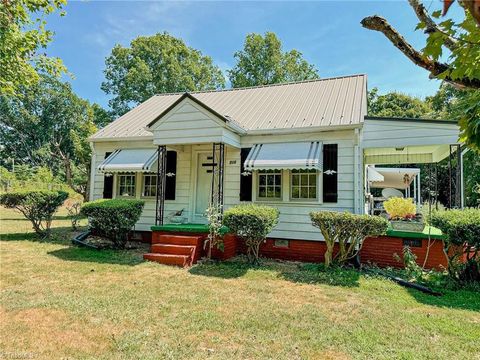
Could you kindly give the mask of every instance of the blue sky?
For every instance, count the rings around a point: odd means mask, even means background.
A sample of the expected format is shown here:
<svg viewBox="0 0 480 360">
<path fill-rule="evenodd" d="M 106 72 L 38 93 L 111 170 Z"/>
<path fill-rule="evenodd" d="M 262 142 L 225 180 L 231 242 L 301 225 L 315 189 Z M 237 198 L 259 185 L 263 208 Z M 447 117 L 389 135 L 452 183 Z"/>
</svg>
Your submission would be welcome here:
<svg viewBox="0 0 480 360">
<path fill-rule="evenodd" d="M 66 7 L 66 17 L 50 16 L 47 27 L 55 32 L 54 42 L 48 48 L 48 54 L 61 57 L 75 78 L 71 82 L 78 95 L 106 107 L 109 97 L 101 91 L 100 85 L 104 78 L 105 58 L 116 43 L 126 45 L 137 36 L 166 31 L 173 35 L 181 38 L 189 45 L 212 57 L 222 70 L 230 69 L 234 64 L 233 53 L 242 48 L 245 36 L 252 32 L 262 33 L 273 30 L 280 38 L 286 51 L 294 48 L 302 52 L 307 60 L 318 68 L 321 77 L 326 77 L 362 73 L 368 74 L 368 88 L 378 87 L 382 93 L 395 90 L 421 97 L 435 93 L 439 85 L 438 81 L 430 80 L 426 71 L 415 66 L 385 39 L 382 34 L 363 29 L 359 23 L 364 16 L 376 14 L 384 16 L 415 46 L 420 49 L 426 44 L 422 33 L 413 31 L 417 20 L 406 1 L 327 1 L 293 2 L 279 1 L 259 2 L 247 1 L 241 2 L 225 1 L 221 2 L 149 1 L 70 1 Z M 441 8 L 441 1 L 426 1 L 425 5 L 432 10 Z"/>
</svg>

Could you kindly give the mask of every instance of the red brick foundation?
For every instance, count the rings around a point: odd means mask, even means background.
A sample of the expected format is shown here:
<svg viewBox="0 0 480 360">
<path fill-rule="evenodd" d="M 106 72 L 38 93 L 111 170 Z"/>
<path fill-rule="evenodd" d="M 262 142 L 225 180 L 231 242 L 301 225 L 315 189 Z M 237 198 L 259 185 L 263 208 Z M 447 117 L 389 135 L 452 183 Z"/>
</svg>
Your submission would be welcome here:
<svg viewBox="0 0 480 360">
<path fill-rule="evenodd" d="M 403 267 L 403 264 L 394 259 L 394 254 L 398 254 L 401 258 L 404 245 L 404 240 L 408 242 L 413 240 L 394 237 L 381 236 L 379 237 L 372 237 L 365 239 L 361 252 L 361 259 L 362 263 L 370 262 L 382 267 L 388 266 L 395 267 Z M 422 267 L 428 252 L 428 257 L 425 266 L 427 268 L 439 269 L 447 267 L 447 258 L 443 250 L 443 241 L 439 240 L 431 240 L 429 245 L 428 239 L 414 239 L 420 244 L 409 244 L 410 249 L 417 258 L 417 263 Z M 414 245 L 422 245 L 419 247 Z"/>
<path fill-rule="evenodd" d="M 281 247 L 275 246 L 275 239 L 267 239 L 260 249 L 261 256 L 278 259 L 311 262 L 323 262 L 326 249 L 326 244 L 322 241 L 292 240 L 288 240 L 288 247 Z M 360 255 L 360 259 L 362 263 L 371 263 L 383 267 L 387 266 L 400 268 L 404 265 L 395 259 L 395 254 L 399 255 L 401 259 L 405 239 L 385 236 L 368 238 L 364 242 Z M 431 240 L 430 247 L 426 264 L 426 268 L 440 269 L 447 267 L 447 259 L 443 251 L 443 244 L 441 240 Z M 428 243 L 428 239 L 419 239 L 421 246 L 416 248 L 411 242 L 410 247 L 413 254 L 417 255 L 417 263 L 422 267 L 427 253 Z M 238 241 L 238 253 L 245 253 L 246 249 L 242 241 Z"/>
<path fill-rule="evenodd" d="M 394 253 L 402 257 L 402 253 L 404 245 L 404 240 L 408 243 L 413 254 L 417 255 L 417 263 L 423 267 L 428 248 L 428 256 L 426 264 L 426 268 L 440 269 L 447 267 L 447 259 L 443 250 L 443 242 L 440 240 L 431 240 L 429 247 L 428 239 L 407 239 L 386 236 L 370 237 L 365 240 L 360 255 L 361 263 L 371 263 L 383 267 L 389 266 L 398 268 L 403 267 L 402 263 L 395 260 Z M 319 263 L 324 261 L 324 254 L 326 250 L 326 244 L 322 241 L 275 239 L 269 238 L 261 245 L 260 252 L 261 256 L 269 258 L 298 261 Z M 234 256 L 239 253 L 245 253 L 246 249 L 244 243 L 231 234 L 224 235 L 224 252 L 217 249 L 212 249 L 212 258 L 220 260 L 226 260 Z M 154 238 L 160 234 L 172 234 L 168 232 L 154 231 L 153 233 L 147 232 L 142 232 L 142 239 L 147 240 Z M 287 240 L 288 242 L 286 247 L 277 245 L 275 240 Z M 206 239 L 208 234 L 176 233 L 174 235 L 201 235 Z M 202 244 L 202 256 L 206 254 Z"/>
</svg>

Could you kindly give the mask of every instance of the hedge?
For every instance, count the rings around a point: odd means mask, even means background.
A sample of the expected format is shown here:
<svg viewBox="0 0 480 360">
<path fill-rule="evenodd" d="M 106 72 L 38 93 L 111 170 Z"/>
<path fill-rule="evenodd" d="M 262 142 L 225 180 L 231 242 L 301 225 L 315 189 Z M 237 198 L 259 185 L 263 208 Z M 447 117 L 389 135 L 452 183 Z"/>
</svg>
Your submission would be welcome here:
<svg viewBox="0 0 480 360">
<path fill-rule="evenodd" d="M 0 195 L 0 204 L 8 208 L 15 209 L 23 214 L 27 219 L 31 221 L 34 231 L 40 236 L 45 237 L 49 237 L 51 232 L 51 226 L 53 215 L 68 197 L 68 193 L 64 191 L 22 191 L 20 192 L 11 192 Z"/>
<path fill-rule="evenodd" d="M 260 245 L 277 224 L 279 216 L 279 212 L 277 208 L 253 204 L 237 205 L 224 212 L 223 224 L 226 226 L 244 241 L 247 247 L 247 255 L 252 263 L 259 263 L 259 249 Z"/>
<path fill-rule="evenodd" d="M 430 217 L 430 221 L 432 225 L 438 228 L 446 235 L 445 244 L 445 251 L 448 256 L 449 263 L 448 269 L 451 276 L 460 280 L 473 280 L 480 281 L 480 209 L 469 208 L 461 210 L 450 210 L 433 212 Z M 465 258 L 466 262 L 459 261 L 461 258 Z"/>
<path fill-rule="evenodd" d="M 341 265 L 358 254 L 363 244 L 363 240 L 369 236 L 376 236 L 385 234 L 388 228 L 388 221 L 382 217 L 366 215 L 358 215 L 346 212 L 318 211 L 310 213 L 312 225 L 320 229 L 326 243 L 327 249 L 325 256 L 325 266 L 329 267 L 333 261 Z M 339 250 L 334 257 L 333 252 L 335 243 L 338 243 Z"/>
<path fill-rule="evenodd" d="M 104 236 L 112 241 L 115 247 L 120 248 L 124 248 L 127 240 L 128 233 L 138 221 L 142 213 L 144 205 L 144 201 L 138 200 L 116 199 L 102 199 L 86 203 L 82 206 L 81 213 L 88 217 L 90 229 L 100 236 Z"/>
</svg>

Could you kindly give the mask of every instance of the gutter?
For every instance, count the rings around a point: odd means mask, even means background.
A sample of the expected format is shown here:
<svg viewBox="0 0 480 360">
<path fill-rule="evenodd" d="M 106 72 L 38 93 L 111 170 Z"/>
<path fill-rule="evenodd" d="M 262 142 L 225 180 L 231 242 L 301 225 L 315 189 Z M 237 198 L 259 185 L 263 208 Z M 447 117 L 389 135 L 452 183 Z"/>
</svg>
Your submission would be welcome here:
<svg viewBox="0 0 480 360">
<path fill-rule="evenodd" d="M 360 124 L 352 125 L 324 126 L 298 127 L 299 128 L 285 128 L 265 129 L 251 130 L 247 130 L 246 136 L 251 135 L 258 135 L 281 134 L 294 134 L 305 133 L 330 131 L 339 130 L 346 130 L 359 129 L 363 127 L 363 123 L 358 123 Z"/>
<path fill-rule="evenodd" d="M 317 132 L 337 131 L 346 130 L 361 129 L 363 126 L 363 122 L 355 125 L 324 126 L 307 127 L 289 128 L 266 129 L 252 130 L 243 130 L 239 136 L 260 135 L 285 134 L 299 134 Z M 127 141 L 143 141 L 154 140 L 153 136 L 135 136 L 133 137 L 115 137 L 93 138 L 91 137 L 87 139 L 90 142 L 104 142 Z M 234 126 L 230 120 L 227 126 L 233 128 Z M 237 129 L 240 131 L 241 129 Z"/>
</svg>

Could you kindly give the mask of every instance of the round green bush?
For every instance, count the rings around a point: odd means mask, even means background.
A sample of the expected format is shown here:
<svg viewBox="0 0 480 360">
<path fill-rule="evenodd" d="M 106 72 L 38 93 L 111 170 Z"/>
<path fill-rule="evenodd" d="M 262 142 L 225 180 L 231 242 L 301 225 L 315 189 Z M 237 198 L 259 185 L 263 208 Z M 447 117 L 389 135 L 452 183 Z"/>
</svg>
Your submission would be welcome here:
<svg viewBox="0 0 480 360">
<path fill-rule="evenodd" d="M 320 211 L 310 212 L 312 225 L 319 228 L 325 241 L 327 248 L 325 255 L 325 266 L 328 267 L 334 261 L 341 265 L 358 254 L 363 244 L 363 240 L 369 236 L 376 236 L 384 234 L 388 228 L 388 221 L 380 216 L 360 215 L 354 214 L 346 212 Z M 333 251 L 337 242 L 339 250 L 334 256 Z"/>
<path fill-rule="evenodd" d="M 459 280 L 474 281 L 480 281 L 480 209 L 471 208 L 467 208 L 462 210 L 458 209 L 454 210 L 438 211 L 432 213 L 430 219 L 431 224 L 441 230 L 446 237 L 444 241 L 446 253 L 449 261 L 448 268 L 449 274 L 454 278 Z M 467 261 L 461 261 L 462 258 Z"/>
<path fill-rule="evenodd" d="M 247 204 L 243 205 L 239 205 L 229 209 L 224 213 L 223 224 L 238 236 L 245 241 L 247 248 L 247 254 L 251 262 L 258 263 L 259 257 L 259 249 L 260 245 L 265 239 L 267 235 L 271 232 L 278 222 L 279 214 L 278 209 L 271 207 L 253 204 Z"/>
<path fill-rule="evenodd" d="M 34 231 L 39 235 L 43 237 L 48 237 L 50 234 L 52 218 L 54 214 L 68 197 L 68 193 L 64 191 L 45 191 L 29 191 L 11 192 L 0 195 L 0 204 L 8 208 L 15 209 L 23 214 L 32 223 Z"/>
<path fill-rule="evenodd" d="M 121 199 L 102 199 L 86 203 L 82 206 L 81 213 L 88 217 L 90 229 L 100 236 L 104 236 L 111 240 L 116 248 L 123 248 L 126 243 L 128 233 L 138 221 L 142 213 L 144 205 L 144 201 L 139 200 Z"/>
</svg>

